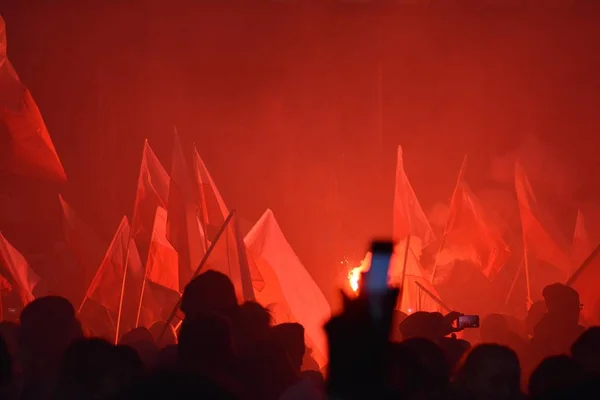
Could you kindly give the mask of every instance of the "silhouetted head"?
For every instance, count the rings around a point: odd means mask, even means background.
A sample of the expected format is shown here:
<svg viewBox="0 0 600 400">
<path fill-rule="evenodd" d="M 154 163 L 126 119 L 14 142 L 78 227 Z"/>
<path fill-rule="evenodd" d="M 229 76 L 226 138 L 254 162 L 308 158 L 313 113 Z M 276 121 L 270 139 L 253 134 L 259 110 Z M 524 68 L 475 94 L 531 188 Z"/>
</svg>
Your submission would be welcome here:
<svg viewBox="0 0 600 400">
<path fill-rule="evenodd" d="M 235 400 L 237 397 L 228 392 L 210 380 L 196 375 L 163 370 L 152 374 L 134 384 L 119 397 L 119 400 L 155 400 L 176 399 L 183 400 L 212 399 Z"/>
<path fill-rule="evenodd" d="M 119 348 L 102 339 L 81 339 L 72 343 L 65 352 L 61 363 L 56 392 L 58 397 L 65 400 L 90 399 L 109 399 L 114 397 L 141 375 L 141 363 L 132 350 L 127 351 Z"/>
<path fill-rule="evenodd" d="M 580 302 L 579 295 L 576 290 L 569 286 L 560 283 L 557 283 L 546 286 L 543 290 L 542 294 L 545 301 L 548 314 L 561 319 L 562 323 L 567 324 L 577 324 L 579 321 L 581 307 Z"/>
<path fill-rule="evenodd" d="M 182 296 L 181 309 L 184 314 L 188 317 L 192 317 L 199 316 L 210 313 L 215 313 L 227 316 L 230 316 L 237 311 L 238 305 L 234 286 L 230 279 L 224 274 L 211 270 L 201 274 L 192 280 L 185 288 Z"/>
<path fill-rule="evenodd" d="M 301 371 L 306 348 L 305 341 L 305 331 L 303 326 L 297 323 L 285 323 L 274 326 L 272 329 L 273 335 L 285 349 L 293 369 L 298 373 Z"/>
<path fill-rule="evenodd" d="M 443 316 L 438 316 L 431 313 L 419 311 L 409 315 L 400 323 L 399 327 L 401 335 L 404 339 L 417 338 L 425 338 L 431 340 L 438 340 L 440 337 L 440 321 L 443 321 Z"/>
<path fill-rule="evenodd" d="M 571 353 L 574 359 L 582 365 L 587 372 L 598 374 L 600 377 L 600 327 L 591 327 L 584 332 L 573 344 L 571 347 Z"/>
<path fill-rule="evenodd" d="M 530 378 L 528 388 L 528 393 L 531 398 L 540 398 L 556 392 L 564 390 L 581 381 L 583 377 L 583 371 L 580 365 L 574 360 L 566 355 L 558 355 L 549 357 L 542 361 L 539 365 L 533 372 Z"/>
<path fill-rule="evenodd" d="M 158 321 L 153 323 L 149 330 L 158 348 L 162 349 L 170 345 L 177 344 L 177 338 L 175 330 L 172 325 L 168 324 L 164 321 Z"/>
<path fill-rule="evenodd" d="M 47 374 L 50 369 L 55 371 L 62 355 L 68 346 L 75 340 L 82 337 L 82 331 L 72 306 L 66 299 L 56 296 L 40 297 L 29 304 L 23 309 L 20 318 L 21 324 L 19 330 L 19 353 L 25 374 Z"/>
<path fill-rule="evenodd" d="M 178 359 L 182 367 L 187 371 L 204 372 L 211 369 L 227 368 L 232 359 L 234 354 L 233 339 L 231 325 L 226 318 L 216 314 L 210 314 L 208 315 L 195 317 L 190 319 L 186 318 L 183 323 L 179 334 L 178 355 Z"/>
<path fill-rule="evenodd" d="M 149 330 L 144 327 L 139 327 L 131 330 L 123 335 L 119 343 L 121 345 L 128 346 L 135 350 L 145 367 L 150 368 L 154 367 L 157 361 L 158 355 L 158 349 Z"/>
<path fill-rule="evenodd" d="M 520 398 L 521 370 L 518 358 L 515 352 L 507 347 L 496 344 L 482 344 L 473 348 L 462 361 L 455 376 L 455 384 L 460 395 L 467 398 L 477 400 L 507 400 Z"/>
<path fill-rule="evenodd" d="M 428 386 L 428 392 L 440 394 L 446 390 L 450 372 L 448 366 L 446 357 L 442 349 L 437 344 L 430 340 L 422 338 L 411 338 L 402 342 L 401 346 L 415 355 L 424 380 Z"/>
<path fill-rule="evenodd" d="M 258 303 L 253 301 L 247 301 L 240 306 L 235 322 L 236 344 L 242 348 L 252 344 L 252 342 L 266 338 L 270 334 L 270 330 L 272 323 L 272 317 L 270 311 Z"/>
</svg>

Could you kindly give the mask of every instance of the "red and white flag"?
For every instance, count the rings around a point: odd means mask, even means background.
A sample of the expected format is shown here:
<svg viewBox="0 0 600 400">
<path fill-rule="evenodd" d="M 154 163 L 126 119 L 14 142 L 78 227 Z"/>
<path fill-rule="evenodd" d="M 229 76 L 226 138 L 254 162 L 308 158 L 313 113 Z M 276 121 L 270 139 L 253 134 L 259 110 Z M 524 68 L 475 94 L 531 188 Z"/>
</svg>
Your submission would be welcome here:
<svg viewBox="0 0 600 400">
<path fill-rule="evenodd" d="M 409 181 L 404 169 L 402 147 L 398 145 L 395 192 L 393 216 L 393 234 L 396 241 L 404 240 L 408 235 L 418 237 L 424 247 L 434 239 L 434 234 L 427 218 L 421 207 L 416 195 Z"/>
<path fill-rule="evenodd" d="M 521 219 L 523 241 L 524 249 L 529 259 L 538 259 L 556 267 L 563 272 L 566 280 L 572 270 L 572 261 L 567 254 L 567 242 L 562 236 L 552 221 L 543 211 L 535 196 L 524 169 L 517 160 L 515 168 L 515 186 L 518 200 Z"/>
<path fill-rule="evenodd" d="M 260 291 L 255 290 L 257 300 L 262 304 L 269 304 L 274 316 L 276 323 L 289 322 L 298 322 L 304 326 L 309 346 L 313 348 L 313 355 L 321 367 L 325 366 L 327 354 L 327 341 L 323 328 L 324 324 L 330 317 L 331 311 L 328 303 L 318 286 L 303 265 L 287 241 L 271 210 L 267 210 L 246 236 L 245 241 L 248 248 L 250 257 L 254 260 L 264 280 L 264 289 Z"/>
<path fill-rule="evenodd" d="M 12 245 L 0 232 L 0 251 L 2 272 L 11 279 L 14 288 L 16 288 L 22 303 L 25 306 L 34 299 L 33 291 L 40 279 L 37 274 L 33 271 L 21 253 L 16 249 Z"/>
<path fill-rule="evenodd" d="M 0 15 L 0 169 L 7 170 L 20 175 L 60 182 L 65 182 L 67 177 L 38 108 L 30 92 L 20 79 L 7 57 L 6 50 L 6 34 L 4 21 Z"/>
</svg>

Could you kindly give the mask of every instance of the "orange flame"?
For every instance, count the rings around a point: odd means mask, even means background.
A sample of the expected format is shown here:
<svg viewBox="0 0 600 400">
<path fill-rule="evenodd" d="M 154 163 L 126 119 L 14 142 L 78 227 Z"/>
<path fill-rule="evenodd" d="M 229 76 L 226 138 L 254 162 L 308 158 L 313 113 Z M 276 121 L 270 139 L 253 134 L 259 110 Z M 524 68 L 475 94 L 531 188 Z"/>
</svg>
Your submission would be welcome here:
<svg viewBox="0 0 600 400">
<path fill-rule="evenodd" d="M 361 279 L 362 268 L 361 266 L 353 268 L 349 271 L 348 276 L 349 285 L 353 292 L 357 292 L 359 287 L 360 277 Z"/>
</svg>

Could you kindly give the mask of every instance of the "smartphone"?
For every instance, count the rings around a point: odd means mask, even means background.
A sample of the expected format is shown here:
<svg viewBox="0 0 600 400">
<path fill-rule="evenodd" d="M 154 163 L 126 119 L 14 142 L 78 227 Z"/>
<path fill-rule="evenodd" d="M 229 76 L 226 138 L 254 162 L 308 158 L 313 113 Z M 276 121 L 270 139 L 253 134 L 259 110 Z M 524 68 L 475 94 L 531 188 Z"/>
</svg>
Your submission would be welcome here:
<svg viewBox="0 0 600 400">
<path fill-rule="evenodd" d="M 458 317 L 457 324 L 457 328 L 459 329 L 472 328 L 479 328 L 480 326 L 480 319 L 478 315 L 462 315 Z"/>
<path fill-rule="evenodd" d="M 388 288 L 388 274 L 389 272 L 391 259 L 394 251 L 394 243 L 390 241 L 374 241 L 371 245 L 371 253 L 372 255 L 370 268 L 365 272 L 364 281 L 364 291 L 368 294 L 381 294 L 386 292 Z"/>
</svg>

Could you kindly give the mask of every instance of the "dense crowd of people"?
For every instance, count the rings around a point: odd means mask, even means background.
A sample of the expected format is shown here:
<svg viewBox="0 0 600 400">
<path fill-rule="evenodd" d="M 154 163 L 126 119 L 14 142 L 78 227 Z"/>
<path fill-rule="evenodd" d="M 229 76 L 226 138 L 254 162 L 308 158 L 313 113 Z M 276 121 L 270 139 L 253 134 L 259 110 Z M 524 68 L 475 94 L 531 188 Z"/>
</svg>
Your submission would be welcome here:
<svg viewBox="0 0 600 400">
<path fill-rule="evenodd" d="M 345 298 L 343 312 L 331 318 L 324 326 L 329 342 L 329 364 L 319 368 L 305 342 L 304 328 L 298 323 L 274 324 L 268 309 L 255 302 L 238 303 L 233 285 L 226 276 L 214 271 L 207 271 L 196 278 L 187 286 L 182 297 L 181 309 L 185 317 L 178 332 L 164 322 L 155 323 L 150 329 L 138 328 L 124 334 L 118 344 L 86 333 L 72 305 L 64 298 L 51 296 L 36 299 L 23 309 L 18 323 L 3 321 L 0 326 L 0 399 L 163 399 L 167 398 L 272 400 L 338 398 L 513 400 L 517 399 L 600 398 L 600 327 L 585 328 L 579 324 L 581 307 L 576 290 L 561 284 L 549 285 L 543 292 L 544 300 L 533 304 L 525 321 L 498 314 L 484 316 L 480 329 L 457 330 L 455 322 L 458 313 L 447 314 L 416 312 L 407 316 L 394 311 L 400 291 L 392 289 L 377 304 L 381 314 L 373 315 L 373 300 L 365 297 Z"/>
</svg>

